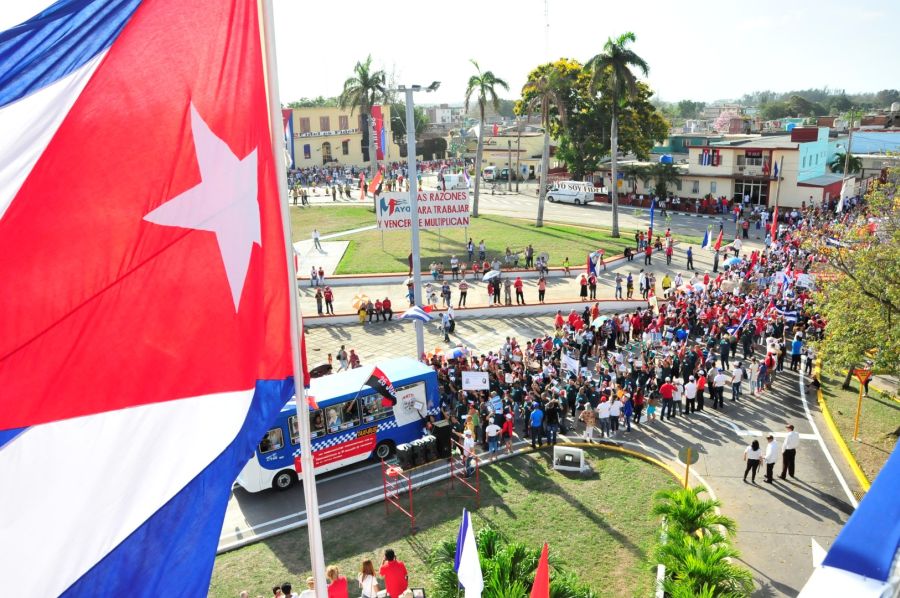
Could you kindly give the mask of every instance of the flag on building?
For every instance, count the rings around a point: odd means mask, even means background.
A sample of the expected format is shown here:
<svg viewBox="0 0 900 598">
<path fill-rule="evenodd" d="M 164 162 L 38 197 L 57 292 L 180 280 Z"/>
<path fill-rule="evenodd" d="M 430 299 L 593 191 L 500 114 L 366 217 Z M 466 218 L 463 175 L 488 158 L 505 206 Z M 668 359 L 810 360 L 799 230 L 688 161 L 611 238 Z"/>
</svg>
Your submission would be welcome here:
<svg viewBox="0 0 900 598">
<path fill-rule="evenodd" d="M 385 373 L 377 367 L 374 367 L 370 376 L 366 381 L 365 384 L 372 388 L 382 396 L 382 406 L 389 407 L 397 404 L 398 398 L 392 383 Z"/>
<path fill-rule="evenodd" d="M 257 0 L 62 0 L 0 36 L 0 278 L 15 282 L 15 292 L 0 293 L 0 511 L 3 515 L 0 572 L 5 595 L 40 593 L 56 595 L 206 595 L 232 482 L 293 391 L 289 297 L 296 282 L 290 281 L 272 138 L 284 133 L 270 121 Z M 48 474 L 59 491 L 47 489 Z"/>
<path fill-rule="evenodd" d="M 432 306 L 427 306 L 424 308 L 414 305 L 404 312 L 400 317 L 400 319 L 416 320 L 424 322 L 432 321 L 433 317 L 430 313 Z"/>
<path fill-rule="evenodd" d="M 480 598 L 484 587 L 484 580 L 480 564 L 477 548 L 469 514 L 467 510 L 463 509 L 462 518 L 458 533 L 454 566 L 460 586 L 464 588 L 466 598 Z"/>
<path fill-rule="evenodd" d="M 549 598 L 550 591 L 549 566 L 549 549 L 546 542 L 543 546 L 532 589 L 530 594 L 530 598 Z"/>
<path fill-rule="evenodd" d="M 718 235 L 713 245 L 713 249 L 718 252 L 721 248 L 722 243 L 723 239 L 723 230 L 720 230 Z"/>
<path fill-rule="evenodd" d="M 707 227 L 701 245 L 701 249 L 707 249 L 710 243 L 710 227 Z"/>
<path fill-rule="evenodd" d="M 777 162 L 776 161 L 773 165 L 773 178 L 777 180 L 778 180 L 779 176 L 779 167 Z"/>
</svg>

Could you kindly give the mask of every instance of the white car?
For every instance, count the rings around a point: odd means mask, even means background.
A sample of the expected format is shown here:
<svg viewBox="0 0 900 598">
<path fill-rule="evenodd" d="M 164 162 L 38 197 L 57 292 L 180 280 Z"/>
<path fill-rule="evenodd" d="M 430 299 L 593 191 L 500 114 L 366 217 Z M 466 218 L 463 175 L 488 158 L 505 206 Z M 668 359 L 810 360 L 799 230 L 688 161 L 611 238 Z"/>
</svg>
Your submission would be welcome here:
<svg viewBox="0 0 900 598">
<path fill-rule="evenodd" d="M 573 203 L 577 205 L 585 205 L 594 201 L 594 195 L 597 191 L 592 183 L 579 181 L 561 181 L 551 185 L 547 193 L 547 200 L 551 202 L 568 203 Z"/>
</svg>

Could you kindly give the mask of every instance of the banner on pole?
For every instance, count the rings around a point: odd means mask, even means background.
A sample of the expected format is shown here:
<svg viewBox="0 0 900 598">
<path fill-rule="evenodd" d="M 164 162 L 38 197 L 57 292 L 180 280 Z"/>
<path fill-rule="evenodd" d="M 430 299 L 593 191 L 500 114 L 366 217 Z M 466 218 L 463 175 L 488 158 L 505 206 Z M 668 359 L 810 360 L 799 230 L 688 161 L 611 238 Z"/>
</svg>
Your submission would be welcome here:
<svg viewBox="0 0 900 598">
<path fill-rule="evenodd" d="M 469 196 L 467 191 L 424 191 L 418 191 L 418 205 L 419 227 L 423 229 L 460 228 L 469 226 Z M 378 198 L 376 215 L 377 225 L 380 230 L 403 230 L 411 228 L 411 210 L 408 193 L 387 193 Z"/>
</svg>

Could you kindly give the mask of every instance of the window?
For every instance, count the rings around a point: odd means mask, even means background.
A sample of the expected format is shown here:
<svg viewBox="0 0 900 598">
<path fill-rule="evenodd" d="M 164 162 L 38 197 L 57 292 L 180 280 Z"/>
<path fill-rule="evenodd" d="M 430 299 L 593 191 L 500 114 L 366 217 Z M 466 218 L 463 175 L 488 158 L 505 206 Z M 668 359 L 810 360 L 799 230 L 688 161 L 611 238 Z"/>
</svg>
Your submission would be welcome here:
<svg viewBox="0 0 900 598">
<path fill-rule="evenodd" d="M 330 131 L 330 118 L 327 116 L 321 116 L 319 120 L 320 120 L 320 124 L 319 129 L 321 131 Z"/>
<path fill-rule="evenodd" d="M 675 179 L 675 186 L 677 191 L 681 191 L 682 189 L 682 181 L 679 177 L 678 179 Z"/>
<path fill-rule="evenodd" d="M 314 438 L 322 436 L 326 434 L 331 434 L 359 426 L 360 420 L 358 401 L 354 400 L 336 404 L 314 411 L 311 415 L 311 421 L 312 437 Z"/>
<path fill-rule="evenodd" d="M 311 159 L 311 145 L 309 144 L 305 144 L 304 143 L 303 148 L 304 159 Z"/>
<path fill-rule="evenodd" d="M 342 154 L 346 156 L 347 155 L 349 155 L 349 140 L 345 140 L 343 141 L 342 142 Z"/>
<path fill-rule="evenodd" d="M 299 119 L 300 127 L 300 133 L 310 133 L 310 119 L 307 117 L 303 117 Z"/>
<path fill-rule="evenodd" d="M 717 191 L 717 182 L 715 181 L 711 181 L 710 184 L 710 194 L 716 195 Z"/>
<path fill-rule="evenodd" d="M 802 168 L 806 168 L 807 157 L 805 156 L 804 155 L 802 162 Z"/>
<path fill-rule="evenodd" d="M 340 117 L 339 115 L 339 129 L 342 130 L 346 130 L 350 128 L 349 125 L 349 117 L 345 115 L 341 115 Z"/>
<path fill-rule="evenodd" d="M 259 452 L 262 454 L 268 453 L 283 448 L 284 445 L 283 432 L 281 428 L 273 428 L 266 433 L 259 445 Z"/>
<path fill-rule="evenodd" d="M 370 395 L 362 399 L 362 421 L 366 423 L 373 422 L 393 416 L 393 410 L 391 406 L 386 407 L 382 405 L 381 395 Z"/>
<path fill-rule="evenodd" d="M 737 166 L 761 166 L 763 162 L 761 152 L 756 153 L 748 151 L 745 155 L 737 155 Z"/>
<path fill-rule="evenodd" d="M 288 418 L 289 428 L 290 437 L 292 445 L 296 445 L 300 443 L 299 435 L 298 420 L 296 415 Z"/>
</svg>

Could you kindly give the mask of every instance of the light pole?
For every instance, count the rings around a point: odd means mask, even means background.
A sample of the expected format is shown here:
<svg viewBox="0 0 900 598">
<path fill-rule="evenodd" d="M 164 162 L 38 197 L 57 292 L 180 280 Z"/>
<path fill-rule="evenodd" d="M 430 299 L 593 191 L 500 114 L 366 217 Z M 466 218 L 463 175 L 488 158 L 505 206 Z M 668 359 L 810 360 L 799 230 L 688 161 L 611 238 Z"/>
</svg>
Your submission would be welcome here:
<svg viewBox="0 0 900 598">
<path fill-rule="evenodd" d="M 419 91 L 431 92 L 437 90 L 441 83 L 435 81 L 425 89 L 421 85 L 399 86 L 395 91 L 405 93 L 407 148 L 407 157 L 408 169 L 407 178 L 409 182 L 409 199 L 411 219 L 411 232 L 413 283 L 413 300 L 416 306 L 422 306 L 421 293 L 421 275 L 418 208 L 417 201 L 417 184 L 416 149 L 413 93 Z M 416 346 L 417 350 L 416 359 L 420 359 L 424 352 L 424 333 L 423 322 L 417 319 L 414 322 L 416 334 Z"/>
</svg>

